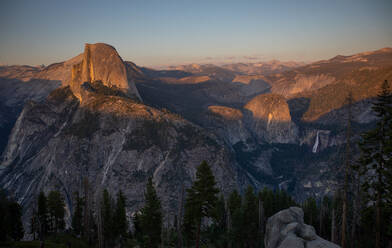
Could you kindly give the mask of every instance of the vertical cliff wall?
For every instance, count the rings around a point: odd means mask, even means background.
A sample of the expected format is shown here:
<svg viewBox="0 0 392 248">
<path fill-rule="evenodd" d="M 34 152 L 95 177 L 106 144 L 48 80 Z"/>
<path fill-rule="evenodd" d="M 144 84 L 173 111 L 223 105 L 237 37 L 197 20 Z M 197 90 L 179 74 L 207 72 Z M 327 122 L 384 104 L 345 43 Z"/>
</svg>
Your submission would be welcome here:
<svg viewBox="0 0 392 248">
<path fill-rule="evenodd" d="M 125 64 L 117 52 L 112 46 L 102 43 L 97 43 L 95 44 L 85 44 L 85 47 L 83 55 L 83 60 L 79 63 L 73 66 L 72 71 L 72 76 L 70 84 L 72 90 L 76 97 L 82 100 L 81 88 L 80 86 L 85 82 L 101 81 L 105 86 L 112 87 L 119 89 L 128 95 L 133 96 L 141 101 L 142 100 L 136 87 L 134 82 L 128 80 Z"/>
</svg>

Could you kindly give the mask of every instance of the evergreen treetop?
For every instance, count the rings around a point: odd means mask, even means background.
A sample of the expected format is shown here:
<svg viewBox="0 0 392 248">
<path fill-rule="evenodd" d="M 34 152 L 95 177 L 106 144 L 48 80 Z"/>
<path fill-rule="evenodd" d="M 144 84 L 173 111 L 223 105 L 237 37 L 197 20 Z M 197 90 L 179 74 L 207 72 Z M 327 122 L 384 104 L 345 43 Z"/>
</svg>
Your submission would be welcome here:
<svg viewBox="0 0 392 248">
<path fill-rule="evenodd" d="M 143 242 L 149 247 L 158 247 L 161 241 L 162 225 L 162 212 L 160 200 L 157 194 L 153 184 L 152 178 L 150 177 L 147 182 L 145 194 L 145 204 L 141 211 L 140 215 L 137 217 L 140 225 L 140 228 L 145 237 L 143 235 Z"/>
</svg>

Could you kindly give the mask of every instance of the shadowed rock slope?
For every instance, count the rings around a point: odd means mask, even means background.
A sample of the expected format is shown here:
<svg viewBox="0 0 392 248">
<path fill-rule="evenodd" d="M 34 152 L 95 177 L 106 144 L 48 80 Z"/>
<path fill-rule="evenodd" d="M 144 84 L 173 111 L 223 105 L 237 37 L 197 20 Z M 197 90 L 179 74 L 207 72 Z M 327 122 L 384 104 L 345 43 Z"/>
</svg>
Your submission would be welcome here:
<svg viewBox="0 0 392 248">
<path fill-rule="evenodd" d="M 58 190 L 64 194 L 67 207 L 72 212 L 73 202 L 73 192 L 77 191 L 81 192 L 83 179 L 88 177 L 92 192 L 96 197 L 104 187 L 113 193 L 119 190 L 124 192 L 128 200 L 127 205 L 130 212 L 140 207 L 143 201 L 144 186 L 149 176 L 153 178 L 164 206 L 168 211 L 176 211 L 182 183 L 186 187 L 190 186 L 198 165 L 205 160 L 211 165 L 220 187 L 223 191 L 227 192 L 243 183 L 237 166 L 229 161 L 230 155 L 223 145 L 212 135 L 178 116 L 149 107 L 122 96 L 102 94 L 98 91 L 91 91 L 81 104 L 68 87 L 55 90 L 44 103 L 28 102 L 14 126 L 1 167 L 0 186 L 10 191 L 23 206 L 29 206 L 40 191 Z M 96 89 L 94 83 L 89 86 Z"/>
</svg>

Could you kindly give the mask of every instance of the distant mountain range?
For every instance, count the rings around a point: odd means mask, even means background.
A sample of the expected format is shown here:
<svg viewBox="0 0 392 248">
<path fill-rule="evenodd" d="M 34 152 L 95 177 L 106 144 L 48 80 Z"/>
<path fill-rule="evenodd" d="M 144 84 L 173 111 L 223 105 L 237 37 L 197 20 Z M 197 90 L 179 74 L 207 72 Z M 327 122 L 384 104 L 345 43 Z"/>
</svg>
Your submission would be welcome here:
<svg viewBox="0 0 392 248">
<path fill-rule="evenodd" d="M 221 69 L 227 69 L 234 72 L 243 74 L 252 75 L 278 73 L 295 68 L 306 64 L 304 62 L 286 61 L 272 60 L 268 61 L 249 63 L 244 63 L 244 62 L 224 64 L 220 65 L 210 64 L 191 64 L 168 66 L 168 70 L 175 70 L 184 71 L 192 73 L 202 73 L 208 70 L 216 70 L 218 66 L 220 70 Z"/>
<path fill-rule="evenodd" d="M 40 190 L 48 191 L 56 188 L 66 196 L 67 207 L 71 212 L 74 204 L 72 191 L 82 191 L 82 179 L 88 178 L 95 193 L 104 188 L 114 191 L 121 188 L 127 196 L 127 211 L 132 212 L 139 208 L 142 202 L 143 188 L 148 178 L 152 175 L 166 211 L 176 212 L 181 185 L 189 186 L 194 176 L 196 166 L 204 159 L 211 165 L 221 189 L 226 193 L 234 188 L 241 190 L 248 185 L 260 188 L 265 186 L 284 189 L 300 200 L 310 195 L 318 197 L 332 193 L 339 183 L 341 163 L 344 149 L 347 112 L 346 98 L 351 93 L 355 99 L 352 107 L 353 117 L 354 141 L 358 139 L 358 134 L 372 127 L 376 118 L 371 109 L 371 102 L 384 80 L 392 81 L 392 49 L 388 48 L 347 56 L 337 56 L 331 59 L 308 64 L 290 62 L 242 63 L 219 66 L 190 64 L 161 70 L 140 67 L 132 62 L 122 60 L 114 48 L 104 43 L 86 45 L 84 52 L 69 60 L 44 67 L 20 66 L 0 66 L 0 150 L 2 156 L 0 170 L 0 186 L 10 191 L 22 205 L 29 206 Z"/>
</svg>

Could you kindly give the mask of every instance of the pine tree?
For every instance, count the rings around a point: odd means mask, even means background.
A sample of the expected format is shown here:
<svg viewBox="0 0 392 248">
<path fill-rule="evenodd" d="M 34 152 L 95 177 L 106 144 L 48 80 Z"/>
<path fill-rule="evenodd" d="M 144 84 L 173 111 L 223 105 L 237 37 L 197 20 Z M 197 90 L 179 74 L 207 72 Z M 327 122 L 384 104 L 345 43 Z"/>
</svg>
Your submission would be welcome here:
<svg viewBox="0 0 392 248">
<path fill-rule="evenodd" d="M 141 222 L 141 213 L 137 211 L 133 217 L 134 231 L 133 235 L 136 239 L 139 242 L 137 243 L 142 243 L 143 241 L 142 225 Z"/>
<path fill-rule="evenodd" d="M 352 203 L 351 226 L 351 231 L 350 235 L 351 245 L 352 248 L 358 247 L 360 243 L 359 231 L 361 230 L 361 213 L 366 206 L 363 204 L 362 199 L 363 192 L 361 190 L 361 178 L 359 175 L 357 170 L 355 170 L 356 165 L 357 161 L 353 161 L 351 170 L 352 176 L 351 174 L 351 179 Z"/>
<path fill-rule="evenodd" d="M 141 211 L 140 216 L 137 217 L 140 219 L 140 228 L 143 235 L 143 242 L 146 242 L 148 247 L 158 247 L 161 241 L 162 225 L 162 210 L 160 201 L 158 197 L 152 181 L 152 178 L 150 177 L 146 186 L 145 199 L 145 204 Z"/>
<path fill-rule="evenodd" d="M 304 213 L 304 219 L 305 223 L 313 226 L 316 227 L 318 226 L 318 211 L 317 204 L 315 198 L 311 197 L 308 197 L 304 203 L 303 207 Z"/>
<path fill-rule="evenodd" d="M 36 210 L 33 206 L 32 215 L 30 219 L 30 233 L 28 233 L 33 235 L 33 240 L 36 240 L 36 234 L 39 233 L 39 228 L 38 215 Z"/>
<path fill-rule="evenodd" d="M 242 199 L 239 193 L 235 190 L 230 194 L 228 201 L 228 214 L 230 218 L 229 219 L 230 221 L 228 229 L 229 239 L 229 245 L 232 247 L 240 247 L 241 242 L 243 239 L 243 233 L 244 233 L 242 228 L 243 224 L 242 211 Z"/>
<path fill-rule="evenodd" d="M 226 243 L 227 221 L 227 211 L 224 197 L 222 194 L 218 199 L 215 210 L 214 218 L 213 219 L 213 223 L 211 227 L 210 239 L 213 244 L 217 247 L 227 247 Z"/>
<path fill-rule="evenodd" d="M 96 218 L 97 226 L 97 232 L 98 248 L 104 248 L 105 245 L 104 244 L 103 223 L 103 219 L 102 217 L 103 213 L 103 209 L 102 207 L 103 201 L 100 199 L 96 199 L 97 204 L 95 204 L 96 209 L 95 211 L 97 214 L 97 220 Z M 90 230 L 88 230 L 89 236 L 89 240 L 92 240 L 92 236 Z M 100 196 L 96 197 L 98 198 Z"/>
<path fill-rule="evenodd" d="M 64 215 L 65 217 L 65 205 L 64 200 L 60 192 L 58 191 L 50 191 L 47 198 L 47 207 L 49 215 L 51 231 L 55 233 L 64 230 L 65 226 Z"/>
<path fill-rule="evenodd" d="M 38 199 L 38 219 L 37 217 L 39 224 L 39 234 L 41 242 L 43 240 L 44 240 L 49 228 L 48 227 L 48 214 L 47 203 L 47 199 L 44 193 L 44 192 L 41 191 L 39 194 Z"/>
<path fill-rule="evenodd" d="M 86 176 L 83 180 L 84 195 L 83 204 L 84 202 L 83 221 L 83 236 L 88 242 L 91 246 L 91 234 L 90 230 L 91 230 L 92 223 L 90 223 L 91 218 L 89 217 L 92 215 L 91 206 L 90 192 L 89 188 L 90 188 L 88 179 Z M 96 205 L 100 204 L 97 200 Z M 99 213 L 98 210 L 97 213 Z"/>
<path fill-rule="evenodd" d="M 330 197 L 324 196 L 321 203 L 320 212 L 320 222 L 319 235 L 322 237 L 326 239 L 330 239 L 331 233 L 331 213 L 332 205 Z"/>
<path fill-rule="evenodd" d="M 259 195 L 258 200 L 258 225 L 259 237 L 263 239 L 264 239 L 264 235 L 265 229 L 264 231 L 265 221 L 265 217 L 264 204 L 262 200 Z"/>
<path fill-rule="evenodd" d="M 178 211 L 178 215 L 176 223 L 176 230 L 178 238 L 177 246 L 178 248 L 182 248 L 183 246 L 183 237 L 182 232 L 183 222 L 182 224 L 184 205 L 184 185 L 182 182 L 181 189 L 181 194 L 179 198 Z"/>
<path fill-rule="evenodd" d="M 231 214 L 233 214 L 235 210 L 241 208 L 242 201 L 241 196 L 238 192 L 239 191 L 235 190 L 230 194 L 228 201 L 228 207 Z"/>
<path fill-rule="evenodd" d="M 351 173 L 351 124 L 352 118 L 351 107 L 353 99 L 352 100 L 352 95 L 350 92 L 346 100 L 347 102 L 348 108 L 348 112 L 346 138 L 346 148 L 344 165 L 344 169 L 343 202 L 342 211 L 341 242 L 341 247 L 344 248 L 346 247 L 347 222 L 347 218 L 348 212 L 347 214 L 348 202 L 349 180 Z"/>
<path fill-rule="evenodd" d="M 195 240 L 196 238 L 196 248 L 198 248 L 200 239 L 201 227 L 202 221 L 204 217 L 214 217 L 215 212 L 214 211 L 218 199 L 217 195 L 219 192 L 218 187 L 217 189 L 214 176 L 209 166 L 205 160 L 198 166 L 196 174 L 196 179 L 193 184 L 191 188 L 187 190 L 187 193 L 185 209 L 185 218 L 187 221 L 184 220 L 188 225 L 196 227 Z"/>
<path fill-rule="evenodd" d="M 368 203 L 374 203 L 376 211 L 376 233 L 375 248 L 381 248 L 381 221 L 383 208 L 385 208 L 385 203 L 389 203 L 392 202 L 391 192 L 392 186 L 391 174 L 392 166 L 391 144 L 392 136 L 392 97 L 387 80 L 382 84 L 382 89 L 373 105 L 373 109 L 379 119 L 375 128 L 367 132 L 362 136 L 362 140 L 360 143 L 360 147 L 362 152 L 359 165 L 356 169 L 357 169 L 362 177 L 362 186 L 367 195 Z"/>
<path fill-rule="evenodd" d="M 0 213 L 3 213 L 1 214 L 0 215 L 0 242 L 3 242 L 7 240 L 7 229 L 8 231 L 7 222 L 7 212 L 8 200 L 6 194 L 6 192 L 2 189 L 0 187 Z"/>
<path fill-rule="evenodd" d="M 275 210 L 273 206 L 274 196 L 272 191 L 266 187 L 264 187 L 262 191 L 259 192 L 259 197 L 263 202 L 264 209 L 265 215 L 267 218 L 272 216 L 275 212 Z"/>
<path fill-rule="evenodd" d="M 336 191 L 333 197 L 331 204 L 331 241 L 335 243 L 339 243 L 340 238 L 339 234 L 341 233 L 341 227 L 340 223 L 341 225 L 342 208 L 343 204 L 342 203 L 342 194 L 340 190 Z"/>
<path fill-rule="evenodd" d="M 24 232 L 24 230 L 21 218 L 22 216 L 22 209 L 20 205 L 15 201 L 10 201 L 8 205 L 9 210 L 8 211 L 8 215 L 9 219 L 8 223 L 8 227 L 10 231 L 9 234 L 12 239 L 17 241 L 23 238 Z"/>
<path fill-rule="evenodd" d="M 128 224 L 125 207 L 125 198 L 121 191 L 119 191 L 117 195 L 116 203 L 116 207 L 114 215 L 115 223 L 115 236 L 118 237 L 123 238 L 127 236 L 128 228 Z"/>
<path fill-rule="evenodd" d="M 79 196 L 79 192 L 76 192 L 75 194 L 75 198 L 76 204 L 72 219 L 72 227 L 74 234 L 75 234 L 80 237 L 82 233 L 83 229 L 83 204 L 84 206 L 83 199 Z"/>
<path fill-rule="evenodd" d="M 243 205 L 243 219 L 244 223 L 247 223 L 243 226 L 243 230 L 245 234 L 244 240 L 246 245 L 244 246 L 247 247 L 256 247 L 257 240 L 258 236 L 258 201 L 251 186 L 248 186 L 248 187 L 245 193 Z"/>
<path fill-rule="evenodd" d="M 105 247 L 111 247 L 113 240 L 113 220 L 114 222 L 113 216 L 112 201 L 109 192 L 105 189 L 104 188 L 103 195 L 101 206 L 101 212 L 102 230 L 103 234 L 104 242 L 103 241 Z"/>
<path fill-rule="evenodd" d="M 7 197 L 6 192 L 0 189 L 0 242 L 4 241 L 8 241 L 10 239 L 17 241 L 21 239 L 24 234 L 24 230 L 23 225 L 21 220 L 22 214 L 22 209 L 20 205 L 14 200 Z"/>
</svg>

